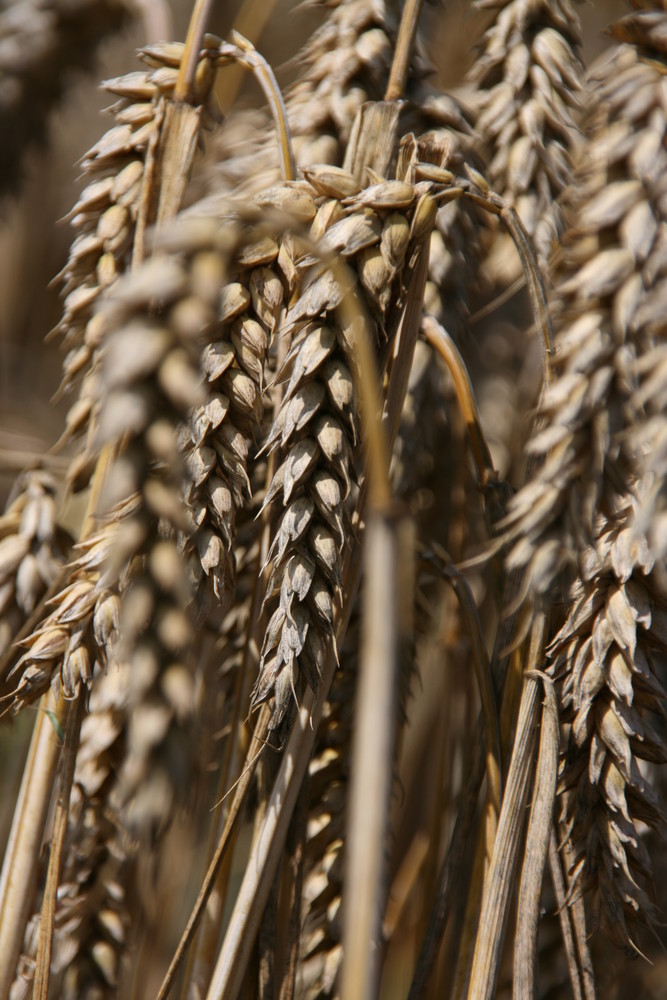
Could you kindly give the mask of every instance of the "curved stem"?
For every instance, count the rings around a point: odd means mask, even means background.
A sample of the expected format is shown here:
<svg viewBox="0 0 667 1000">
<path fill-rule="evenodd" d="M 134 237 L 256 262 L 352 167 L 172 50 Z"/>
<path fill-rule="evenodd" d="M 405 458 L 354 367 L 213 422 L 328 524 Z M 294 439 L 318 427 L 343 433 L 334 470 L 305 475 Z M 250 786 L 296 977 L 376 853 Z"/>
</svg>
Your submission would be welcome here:
<svg viewBox="0 0 667 1000">
<path fill-rule="evenodd" d="M 222 43 L 219 50 L 221 59 L 233 59 L 251 71 L 258 81 L 268 102 L 277 132 L 281 162 L 281 170 L 284 180 L 292 180 L 297 176 L 285 103 L 274 73 L 270 65 L 249 40 L 234 29 L 231 33 L 232 44 Z"/>
<path fill-rule="evenodd" d="M 482 487 L 498 480 L 498 475 L 494 467 L 489 449 L 482 429 L 474 390 L 465 363 L 452 339 L 444 328 L 430 314 L 422 318 L 422 332 L 425 339 L 440 355 L 446 364 L 454 383 L 458 402 L 468 430 L 472 452 L 478 472 L 479 482 Z"/>
</svg>

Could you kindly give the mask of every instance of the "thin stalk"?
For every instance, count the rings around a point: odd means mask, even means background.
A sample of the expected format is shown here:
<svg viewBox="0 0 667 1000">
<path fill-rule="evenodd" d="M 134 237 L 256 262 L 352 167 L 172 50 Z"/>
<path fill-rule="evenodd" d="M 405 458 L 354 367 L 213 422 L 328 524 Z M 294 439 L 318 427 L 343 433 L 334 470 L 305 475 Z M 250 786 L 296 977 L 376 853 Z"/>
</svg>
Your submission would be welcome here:
<svg viewBox="0 0 667 1000">
<path fill-rule="evenodd" d="M 551 878 L 557 905 L 561 931 L 572 991 L 573 1000 L 584 1000 L 582 989 L 580 972 L 572 925 L 572 913 L 566 902 L 566 888 L 556 840 L 555 826 L 552 825 L 549 847 L 549 862 Z"/>
<path fill-rule="evenodd" d="M 586 916 L 583 895 L 578 895 L 573 899 L 565 898 L 565 904 L 570 914 L 576 948 L 577 958 L 585 1000 L 596 1000 L 596 991 L 594 969 L 588 941 L 589 937 L 586 926 Z M 563 866 L 566 872 L 570 870 L 573 864 L 570 846 L 566 843 L 561 848 L 563 856 Z M 571 887 L 568 887 L 568 895 L 571 895 Z"/>
<path fill-rule="evenodd" d="M 386 892 L 386 843 L 391 795 L 397 703 L 396 698 L 398 662 L 398 604 L 397 581 L 399 558 L 396 526 L 393 520 L 370 512 L 365 535 L 365 582 L 360 672 L 352 754 L 348 856 L 343 895 L 346 901 L 343 929 L 343 962 L 341 994 L 348 1000 L 364 1000 L 377 995 L 381 924 Z M 401 594 L 401 600 L 410 601 L 411 595 Z"/>
<path fill-rule="evenodd" d="M 237 31 L 233 30 L 230 35 L 233 44 L 222 43 L 219 50 L 221 60 L 231 59 L 249 69 L 259 82 L 269 105 L 274 122 L 278 139 L 282 175 L 284 180 L 292 180 L 297 176 L 285 103 L 274 73 L 268 62 L 255 48 L 250 41 Z"/>
<path fill-rule="evenodd" d="M 234 22 L 233 31 L 245 37 L 254 44 L 258 43 L 276 5 L 276 0 L 244 0 Z M 229 67 L 224 76 L 224 86 L 216 84 L 215 92 L 221 110 L 224 114 L 233 106 L 239 91 L 244 73 L 244 67 L 238 64 Z"/>
<path fill-rule="evenodd" d="M 442 939 L 446 929 L 454 896 L 457 889 L 464 857 L 471 835 L 479 792 L 485 772 L 485 750 L 481 715 L 478 720 L 473 741 L 473 755 L 469 770 L 469 775 L 463 791 L 449 845 L 437 876 L 437 891 L 411 983 L 408 1000 L 422 1000 L 433 971 Z M 493 654 L 491 660 L 491 673 L 497 698 L 504 686 L 508 660 L 506 651 L 516 626 L 516 615 L 507 615 L 501 620 L 495 636 Z M 507 607 L 513 602 L 521 579 L 519 572 L 515 569 L 505 580 L 502 606 Z M 501 748 L 502 744 L 502 716 L 501 712 Z"/>
<path fill-rule="evenodd" d="M 286 866 L 286 875 L 289 879 L 289 890 L 283 894 L 282 909 L 279 915 L 280 925 L 287 928 L 287 942 L 284 966 L 280 979 L 278 1000 L 294 1000 L 298 975 L 301 934 L 301 908 L 306 850 L 308 811 L 308 778 L 302 785 L 290 828 L 288 832 Z"/>
<path fill-rule="evenodd" d="M 430 237 L 431 227 L 425 233 L 424 242 L 418 252 L 418 257 L 411 282 L 405 307 L 398 332 L 397 349 L 390 366 L 390 378 L 383 420 L 386 425 L 388 438 L 393 442 L 397 436 L 402 410 L 402 402 L 406 396 L 415 347 L 418 339 L 423 306 L 424 291 L 428 273 L 428 241 Z M 435 221 L 435 204 L 431 206 L 429 198 L 429 205 L 425 206 L 428 212 L 432 206 L 433 225 Z"/>
<path fill-rule="evenodd" d="M 249 760 L 234 789 L 234 794 L 225 825 L 191 914 L 158 992 L 156 1000 L 163 1000 L 168 996 L 176 976 L 194 936 L 215 883 L 228 846 L 235 822 L 248 790 L 260 754 L 265 745 L 270 715 L 269 706 L 263 706 L 254 731 L 248 754 Z"/>
<path fill-rule="evenodd" d="M 406 0 L 402 15 L 395 52 L 385 96 L 385 101 L 396 101 L 402 99 L 405 93 L 414 46 L 422 3 L 422 0 Z"/>
<path fill-rule="evenodd" d="M 485 886 L 468 994 L 469 1000 L 491 1000 L 495 991 L 510 899 L 514 880 L 513 876 L 523 828 L 523 813 L 530 783 L 536 725 L 539 712 L 539 682 L 527 672 L 524 684 L 516 735 L 491 863 Z M 538 613 L 533 624 L 528 661 L 531 673 L 542 665 L 544 637 L 546 628 L 545 615 Z"/>
<path fill-rule="evenodd" d="M 22 947 L 26 925 L 30 915 L 39 867 L 39 856 L 61 747 L 52 721 L 53 717 L 61 727 L 65 724 L 66 704 L 62 698 L 58 705 L 50 691 L 43 699 L 37 717 L 5 855 L 0 883 L 0 996 L 8 996 Z"/>
<path fill-rule="evenodd" d="M 436 898 L 430 915 L 426 933 L 424 937 L 409 992 L 408 1000 L 421 1000 L 425 995 L 448 920 L 454 895 L 457 888 L 475 814 L 478 795 L 485 769 L 482 738 L 474 740 L 474 754 L 468 781 L 463 791 L 448 849 L 438 874 Z M 481 725 L 475 730 L 481 734 Z"/>
<path fill-rule="evenodd" d="M 499 814 L 502 794 L 502 765 L 500 731 L 496 701 L 489 659 L 485 648 L 477 606 L 469 586 L 464 577 L 448 559 L 444 553 L 438 552 L 434 562 L 443 578 L 448 581 L 455 593 L 466 620 L 471 641 L 474 666 L 482 710 L 486 751 L 486 759 L 488 790 L 488 803 L 496 818 Z"/>
<path fill-rule="evenodd" d="M 447 366 L 453 381 L 459 406 L 467 426 L 471 448 L 477 469 L 479 482 L 482 488 L 493 482 L 497 482 L 498 478 L 482 428 L 473 386 L 464 361 L 451 337 L 433 316 L 425 315 L 422 320 L 422 332 L 425 339 L 439 354 Z"/>
<path fill-rule="evenodd" d="M 535 993 L 535 971 L 540 898 L 544 869 L 547 857 L 552 826 L 552 814 L 556 788 L 559 744 L 558 707 L 552 679 L 543 674 L 538 674 L 543 683 L 545 696 L 542 714 L 538 760 L 518 897 L 517 926 L 515 938 L 513 1000 L 533 1000 Z"/>
<path fill-rule="evenodd" d="M 330 260 L 329 264 L 339 283 L 347 290 L 340 305 L 342 319 L 349 325 L 355 324 L 356 335 L 353 344 L 356 362 L 353 375 L 361 406 L 362 429 L 366 447 L 367 472 L 369 501 L 375 510 L 388 511 L 391 506 L 391 492 L 389 479 L 390 453 L 386 435 L 378 416 L 382 411 L 382 399 L 367 317 L 351 292 L 353 278 L 350 272 L 336 260 Z"/>
<path fill-rule="evenodd" d="M 553 332 L 546 294 L 532 243 L 515 208 L 507 205 L 501 197 L 490 190 L 470 190 L 464 180 L 456 191 L 456 196 L 464 198 L 498 216 L 510 235 L 518 252 L 528 289 L 533 313 L 537 327 L 540 333 L 543 352 L 543 384 L 548 387 L 551 378 L 550 361 L 553 354 Z M 484 179 L 472 171 L 468 172 L 473 176 L 473 183 L 479 187 L 486 185 Z"/>
<path fill-rule="evenodd" d="M 174 100 L 184 102 L 191 102 L 194 94 L 194 84 L 197 66 L 204 36 L 206 32 L 212 9 L 214 0 L 196 0 L 194 9 L 189 24 L 184 53 L 181 62 L 178 76 L 174 91 Z"/>
<path fill-rule="evenodd" d="M 68 822 L 71 790 L 74 776 L 81 724 L 84 712 L 85 700 L 85 693 L 82 689 L 73 701 L 69 702 L 64 746 L 62 752 L 62 769 L 55 814 L 49 861 L 41 913 L 39 937 L 33 992 L 33 1000 L 47 1000 L 49 988 L 52 946 L 57 894 L 62 864 L 62 858 Z"/>
</svg>

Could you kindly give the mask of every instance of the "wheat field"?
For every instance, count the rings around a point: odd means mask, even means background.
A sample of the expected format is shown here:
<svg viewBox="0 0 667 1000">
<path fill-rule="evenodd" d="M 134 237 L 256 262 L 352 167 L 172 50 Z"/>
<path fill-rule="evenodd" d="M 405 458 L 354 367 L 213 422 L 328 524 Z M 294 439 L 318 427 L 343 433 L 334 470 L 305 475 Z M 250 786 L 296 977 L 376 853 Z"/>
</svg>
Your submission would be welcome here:
<svg viewBox="0 0 667 1000">
<path fill-rule="evenodd" d="M 432 1000 L 667 998 L 665 713 L 667 605 L 667 6 L 658 0 L 475 0 L 323 0 L 221 3 L 203 0 L 4 0 L 0 11 L 0 775 L 4 807 L 0 815 L 0 1000 L 294 1000 Z"/>
</svg>

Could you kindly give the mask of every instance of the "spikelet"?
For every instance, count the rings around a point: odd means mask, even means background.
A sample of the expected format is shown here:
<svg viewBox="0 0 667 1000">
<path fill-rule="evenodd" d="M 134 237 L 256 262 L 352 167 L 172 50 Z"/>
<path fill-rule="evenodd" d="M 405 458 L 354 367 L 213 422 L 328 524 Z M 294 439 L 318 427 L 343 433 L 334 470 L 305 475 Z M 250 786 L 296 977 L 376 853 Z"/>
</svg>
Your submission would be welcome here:
<svg viewBox="0 0 667 1000">
<path fill-rule="evenodd" d="M 343 888 L 346 810 L 348 794 L 347 781 L 349 773 L 354 716 L 354 698 L 358 677 L 359 617 L 354 611 L 341 653 L 345 668 L 336 672 L 320 727 L 308 777 L 309 816 L 308 820 L 306 866 L 303 893 L 304 924 L 302 947 L 302 959 L 304 997 L 326 997 L 335 995 L 342 958 L 342 925 L 341 902 Z"/>
<path fill-rule="evenodd" d="M 648 922 L 656 914 L 650 898 L 650 862 L 642 839 L 641 824 L 660 825 L 664 812 L 639 761 L 665 762 L 667 749 L 646 715 L 659 710 L 665 693 L 656 672 L 656 659 L 667 650 L 664 574 L 660 566 L 657 511 L 664 503 L 664 449 L 648 455 L 647 444 L 665 440 L 664 375 L 650 379 L 665 339 L 664 286 L 664 222 L 665 111 L 664 78 L 658 64 L 624 43 L 602 59 L 592 74 L 590 138 L 577 169 L 577 186 L 565 208 L 571 225 L 565 237 L 557 302 L 555 377 L 540 406 L 546 423 L 532 440 L 529 451 L 545 460 L 532 481 L 517 496 L 509 518 L 510 534 L 520 536 L 509 555 L 510 564 L 524 568 L 523 595 L 547 592 L 554 581 L 575 578 L 569 590 L 566 621 L 548 648 L 557 677 L 561 679 L 561 710 L 570 727 L 568 749 L 561 763 L 559 787 L 562 835 L 569 843 L 571 862 L 570 895 L 591 888 L 595 919 L 616 944 L 636 946 L 631 938 L 633 921 Z M 664 40 L 651 51 L 655 14 L 637 13 L 622 23 L 655 59 L 665 57 Z"/>
<path fill-rule="evenodd" d="M 4 652 L 49 586 L 54 583 L 65 560 L 71 542 L 65 532 L 56 525 L 55 480 L 51 474 L 42 469 L 28 470 L 20 476 L 9 499 L 5 513 L 0 518 L 0 654 Z"/>
<path fill-rule="evenodd" d="M 21 643 L 26 649 L 7 676 L 13 685 L 13 697 L 9 707 L 18 712 L 52 687 L 56 696 L 60 694 L 69 699 L 76 697 L 82 686 L 90 687 L 96 661 L 105 662 L 105 641 L 110 628 L 115 628 L 117 614 L 116 599 L 100 573 L 113 548 L 114 529 L 109 524 L 74 549 L 75 558 L 68 566 L 67 583 L 49 603 L 53 609 Z"/>
<path fill-rule="evenodd" d="M 481 51 L 470 74 L 477 89 L 475 96 L 475 127 L 485 146 L 488 165 L 486 175 L 493 188 L 515 207 L 527 231 L 533 239 L 539 262 L 543 267 L 547 264 L 553 245 L 563 229 L 557 200 L 571 179 L 571 153 L 578 136 L 577 125 L 582 67 L 579 55 L 580 28 L 577 10 L 569 0 L 480 0 L 478 7 L 495 10 L 494 20 L 480 45 Z M 501 269 L 516 258 L 508 255 L 509 239 L 503 236 L 494 254 Z"/>
<path fill-rule="evenodd" d="M 251 501 L 248 463 L 263 417 L 264 372 L 269 343 L 274 332 L 284 293 L 282 280 L 275 266 L 279 251 L 279 244 L 268 235 L 254 237 L 251 230 L 236 258 L 235 268 L 243 268 L 226 280 L 215 315 L 207 320 L 207 344 L 203 354 L 202 365 L 207 391 L 205 401 L 191 414 L 186 462 L 189 476 L 185 497 L 192 514 L 195 530 L 187 535 L 186 551 L 197 553 L 192 561 L 196 576 L 210 582 L 210 602 L 213 607 L 224 604 L 234 580 L 235 571 L 233 550 L 236 512 Z M 210 242 L 210 227 L 204 226 L 204 238 L 198 248 L 198 260 L 193 263 L 190 284 L 180 306 L 182 314 L 201 307 L 198 284 L 215 279 L 215 245 Z"/>
<path fill-rule="evenodd" d="M 132 11 L 129 6 L 116 0 L 85 0 L 74 8 L 65 0 L 9 0 L 0 13 L 0 77 L 4 81 L 0 99 L 0 133 L 3 137 L 0 153 L 0 185 L 10 191 L 18 185 L 23 154 L 31 145 L 45 142 L 48 112 L 60 98 L 71 70 L 89 68 L 93 60 L 96 47 L 110 32 L 119 30 Z"/>
</svg>

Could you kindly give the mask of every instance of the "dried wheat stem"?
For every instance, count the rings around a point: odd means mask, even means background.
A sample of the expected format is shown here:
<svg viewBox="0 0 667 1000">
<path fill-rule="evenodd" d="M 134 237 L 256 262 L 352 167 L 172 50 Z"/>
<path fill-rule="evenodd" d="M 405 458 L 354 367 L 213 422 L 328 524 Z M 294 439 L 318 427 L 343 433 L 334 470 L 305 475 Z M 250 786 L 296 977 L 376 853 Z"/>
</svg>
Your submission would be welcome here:
<svg viewBox="0 0 667 1000">
<path fill-rule="evenodd" d="M 180 64 L 178 75 L 174 89 L 174 97 L 176 101 L 184 101 L 191 102 L 196 99 L 193 91 L 196 71 L 205 34 L 213 5 L 213 0 L 196 0 L 194 8 L 190 18 L 183 55 Z"/>
<path fill-rule="evenodd" d="M 295 1000 L 298 979 L 301 936 L 301 916 L 306 847 L 307 821 L 308 817 L 307 802 L 307 778 L 301 788 L 287 838 L 287 862 L 290 879 L 289 892 L 286 896 L 281 920 L 288 924 L 288 936 L 287 953 L 277 1000 Z"/>
<path fill-rule="evenodd" d="M 484 179 L 476 172 L 468 171 L 474 186 L 472 190 L 465 188 L 461 191 L 461 197 L 483 208 L 491 214 L 498 216 L 511 237 L 519 256 L 529 292 L 535 322 L 540 334 L 543 353 L 543 373 L 544 385 L 548 386 L 551 378 L 550 361 L 553 354 L 553 337 L 552 324 L 544 285 L 537 256 L 530 237 L 517 211 L 500 197 L 489 189 Z"/>
<path fill-rule="evenodd" d="M 257 43 L 261 36 L 274 10 L 276 0 L 243 0 L 234 22 L 233 30 L 253 43 Z M 229 111 L 233 106 L 239 91 L 243 77 L 244 69 L 240 64 L 235 64 L 227 69 L 224 75 L 224 86 L 220 84 L 216 87 L 216 95 L 223 113 Z"/>
<path fill-rule="evenodd" d="M 245 766 L 239 778 L 227 794 L 234 793 L 227 815 L 225 825 L 208 868 L 192 911 L 158 992 L 156 1000 L 166 1000 L 188 949 L 194 937 L 208 899 L 217 879 L 239 812 L 251 783 L 258 760 L 266 744 L 271 709 L 264 705 L 260 711 L 249 748 Z"/>
<path fill-rule="evenodd" d="M 550 872 L 555 895 L 569 974 L 574 1000 L 597 1000 L 591 959 L 585 929 L 585 922 L 581 918 L 583 914 L 583 901 L 580 899 L 571 906 L 567 906 L 567 888 L 563 872 L 563 866 L 557 844 L 557 828 L 554 822 L 549 843 L 549 860 Z"/>
<path fill-rule="evenodd" d="M 34 980 L 33 1000 L 47 1000 L 49 987 L 54 924 L 64 845 L 68 822 L 71 790 L 74 776 L 81 726 L 85 705 L 85 694 L 81 690 L 68 706 L 64 745 L 62 749 L 62 767 L 52 835 L 50 853 L 41 913 L 39 939 Z"/>
<path fill-rule="evenodd" d="M 497 706 L 489 659 L 485 648 L 479 612 L 469 585 L 463 576 L 452 563 L 446 553 L 438 548 L 432 554 L 426 550 L 424 557 L 434 564 L 441 576 L 449 582 L 456 595 L 468 625 L 473 651 L 473 660 L 482 708 L 486 754 L 487 790 L 488 806 L 493 815 L 493 836 L 495 836 L 495 825 L 500 812 L 502 793 L 502 766 L 500 733 Z M 492 836 L 486 847 L 489 857 L 493 840 Z"/>
<path fill-rule="evenodd" d="M 539 713 L 539 682 L 528 673 L 524 672 L 525 679 L 514 745 L 491 863 L 485 884 L 468 994 L 469 1000 L 491 1000 L 495 992 L 508 909 L 513 883 L 513 875 L 524 824 L 523 810 L 528 791 L 536 723 Z M 542 666 L 544 636 L 546 625 L 543 615 L 538 614 L 533 624 L 528 661 L 530 672 Z"/>
<path fill-rule="evenodd" d="M 433 972 L 443 935 L 446 928 L 466 849 L 473 825 L 479 791 L 485 772 L 485 749 L 482 737 L 483 728 L 480 718 L 475 729 L 476 737 L 473 742 L 473 753 L 469 777 L 465 785 L 448 847 L 437 876 L 437 890 L 411 984 L 408 1000 L 421 1000 Z M 517 613 L 504 615 L 495 634 L 490 668 L 497 697 L 504 687 L 507 665 L 508 649 L 518 627 Z M 520 585 L 521 576 L 519 571 L 515 570 L 506 575 L 501 606 L 505 609 L 513 604 Z M 504 721 L 501 715 L 501 734 Z"/>
<path fill-rule="evenodd" d="M 419 333 L 428 268 L 428 241 L 435 225 L 436 215 L 435 200 L 427 194 L 421 197 L 415 211 L 415 222 L 423 224 L 423 231 L 415 249 L 416 261 L 413 257 L 413 267 L 409 269 L 407 295 L 397 337 L 398 344 L 389 363 L 389 381 L 383 415 L 388 441 L 395 441 L 399 430 L 400 417 L 407 392 L 409 377 Z"/>
<path fill-rule="evenodd" d="M 33 895 L 39 867 L 38 862 L 53 785 L 61 749 L 52 719 L 62 726 L 66 715 L 66 702 L 61 698 L 57 705 L 54 696 L 50 693 L 37 717 L 17 803 L 15 807 L 10 836 L 5 854 L 0 882 L 0 899 L 2 903 L 0 914 L 0 995 L 7 996 L 14 977 L 28 919 L 31 911 Z"/>
<path fill-rule="evenodd" d="M 552 817 L 556 786 L 559 750 L 558 706 L 552 678 L 540 673 L 545 695 L 542 712 L 538 757 L 536 767 L 530 818 L 528 823 L 518 897 L 514 958 L 513 1000 L 533 1000 L 536 984 L 536 968 L 537 938 L 542 881 L 552 830 Z"/>
<path fill-rule="evenodd" d="M 412 61 L 421 8 L 423 0 L 407 0 L 403 8 L 397 41 L 389 79 L 384 97 L 385 101 L 396 101 L 403 98 Z"/>
<path fill-rule="evenodd" d="M 255 48 L 250 41 L 237 30 L 231 32 L 232 45 L 221 43 L 219 52 L 222 58 L 231 57 L 252 71 L 256 77 L 267 99 L 275 125 L 279 143 L 282 180 L 293 180 L 296 175 L 296 169 L 286 108 L 280 89 L 272 69 L 268 63 Z"/>
<path fill-rule="evenodd" d="M 463 791 L 450 841 L 437 877 L 437 892 L 419 954 L 407 1000 L 421 1000 L 428 986 L 449 916 L 454 894 L 457 888 L 476 810 L 479 791 L 485 772 L 485 759 L 481 739 L 475 741 L 470 777 Z M 476 730 L 481 733 L 481 725 Z"/>
<path fill-rule="evenodd" d="M 497 481 L 498 475 L 494 468 L 490 452 L 481 426 L 477 404 L 472 383 L 463 359 L 454 342 L 445 329 L 431 316 L 425 315 L 422 320 L 422 332 L 425 339 L 440 355 L 446 364 L 454 382 L 458 402 L 469 433 L 471 449 L 477 468 L 479 481 L 482 488 Z"/>
<path fill-rule="evenodd" d="M 410 558 L 410 553 L 399 553 L 397 525 L 394 520 L 374 509 L 369 495 L 370 506 L 364 540 L 364 571 L 362 644 L 352 757 L 352 777 L 349 807 L 347 865 L 343 894 L 344 903 L 343 958 L 341 992 L 348 1000 L 360 1000 L 377 995 L 381 923 L 386 904 L 385 840 L 387 833 L 395 739 L 399 598 L 397 591 L 399 558 Z M 402 593 L 399 599 L 409 601 L 411 596 Z"/>
<path fill-rule="evenodd" d="M 372 344 L 369 321 L 364 308 L 349 292 L 343 296 L 340 306 L 341 317 L 348 328 L 354 328 L 355 334 L 351 342 L 355 364 L 352 371 L 360 402 L 364 436 L 367 450 L 369 500 L 377 511 L 387 511 L 391 505 L 391 493 L 389 479 L 389 454 L 386 435 L 377 415 L 382 412 L 380 387 L 376 371 L 376 361 Z M 332 259 L 329 263 L 341 287 L 351 289 L 350 275 L 345 273 L 345 266 Z"/>
</svg>

